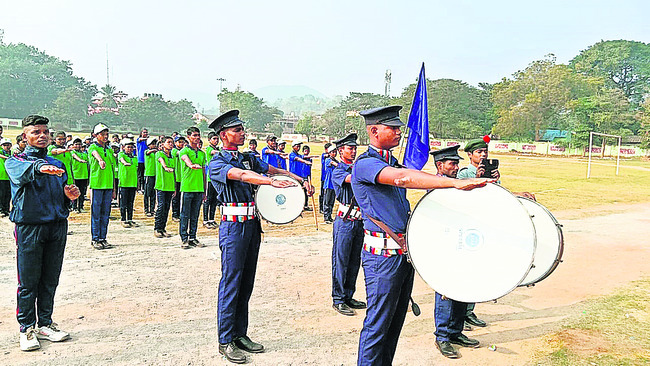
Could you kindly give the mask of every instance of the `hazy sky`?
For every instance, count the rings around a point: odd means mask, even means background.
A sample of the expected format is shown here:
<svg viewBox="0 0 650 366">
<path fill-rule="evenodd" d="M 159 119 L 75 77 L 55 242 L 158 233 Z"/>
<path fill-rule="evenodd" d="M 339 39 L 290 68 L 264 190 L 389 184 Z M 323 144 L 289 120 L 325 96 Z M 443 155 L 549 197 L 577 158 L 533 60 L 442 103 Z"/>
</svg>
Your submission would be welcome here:
<svg viewBox="0 0 650 366">
<path fill-rule="evenodd" d="M 106 83 L 106 45 L 109 53 L 111 83 L 132 96 L 147 92 L 162 93 L 165 98 L 176 100 L 185 96 L 207 108 L 215 105 L 219 84 L 216 78 L 225 77 L 224 87 L 234 89 L 238 84 L 249 92 L 270 85 L 305 85 L 330 96 L 345 95 L 351 91 L 383 93 L 385 69 L 392 69 L 392 95 L 399 95 L 402 89 L 417 78 L 421 62 L 425 62 L 428 79 L 453 78 L 475 85 L 481 82 L 496 82 L 549 53 L 554 53 L 560 62 L 567 62 L 582 50 L 601 40 L 624 39 L 650 42 L 650 1 L 549 0 L 545 1 L 381 1 L 314 1 L 302 0 L 230 1 L 160 0 L 156 1 L 0 0 L 0 28 L 5 29 L 5 43 L 26 43 L 73 63 L 75 73 L 100 86 Z"/>
</svg>

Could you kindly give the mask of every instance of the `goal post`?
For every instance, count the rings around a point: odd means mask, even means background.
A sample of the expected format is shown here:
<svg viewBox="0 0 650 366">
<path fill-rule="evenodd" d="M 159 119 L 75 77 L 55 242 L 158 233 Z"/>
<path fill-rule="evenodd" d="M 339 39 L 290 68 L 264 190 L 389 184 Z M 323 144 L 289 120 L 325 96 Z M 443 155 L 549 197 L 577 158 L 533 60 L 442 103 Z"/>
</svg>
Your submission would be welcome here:
<svg viewBox="0 0 650 366">
<path fill-rule="evenodd" d="M 592 157 L 593 139 L 593 135 L 600 136 L 606 138 L 614 138 L 618 140 L 617 151 L 616 171 L 616 175 L 619 175 L 620 157 L 621 151 L 622 137 L 618 135 L 614 135 L 599 133 L 591 131 L 589 136 L 588 159 L 588 163 L 587 178 L 590 178 Z M 603 152 L 604 154 L 604 147 Z"/>
</svg>

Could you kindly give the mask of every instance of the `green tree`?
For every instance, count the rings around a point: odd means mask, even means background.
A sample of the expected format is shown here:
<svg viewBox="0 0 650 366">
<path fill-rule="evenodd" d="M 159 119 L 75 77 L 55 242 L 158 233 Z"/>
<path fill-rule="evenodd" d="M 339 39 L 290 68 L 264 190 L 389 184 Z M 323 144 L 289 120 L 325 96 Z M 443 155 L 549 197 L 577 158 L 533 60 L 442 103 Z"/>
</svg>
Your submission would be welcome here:
<svg viewBox="0 0 650 366">
<path fill-rule="evenodd" d="M 603 77 L 606 81 L 606 87 L 617 88 L 623 92 L 630 102 L 637 106 L 641 103 L 644 95 L 650 91 L 650 44 L 634 41 L 617 40 L 613 41 L 601 41 L 591 46 L 570 61 L 570 66 L 578 72 L 585 75 Z"/>
<path fill-rule="evenodd" d="M 81 129 L 88 121 L 88 106 L 92 96 L 84 94 L 84 91 L 74 87 L 68 87 L 60 93 L 58 97 L 54 101 L 51 107 L 45 110 L 44 113 L 51 121 L 52 125 L 56 128 L 62 128 L 67 130 L 74 129 Z"/>
<path fill-rule="evenodd" d="M 461 81 L 448 79 L 440 79 L 438 80 L 427 80 L 427 87 L 429 126 L 430 133 L 439 138 L 473 138 L 490 132 L 495 122 L 495 118 L 492 112 L 492 105 L 490 101 L 490 93 L 486 89 L 490 84 L 483 84 L 485 88 L 479 89 Z M 413 83 L 404 89 L 400 98 L 400 104 L 405 106 L 403 112 L 405 123 L 412 107 L 413 98 L 417 84 Z"/>
<path fill-rule="evenodd" d="M 639 134 L 641 137 L 641 147 L 646 149 L 650 149 L 650 97 L 641 105 L 641 109 L 637 117 L 640 122 Z"/>
<path fill-rule="evenodd" d="M 74 76 L 70 62 L 61 60 L 55 57 L 48 55 L 34 47 L 23 44 L 0 44 L 0 116 L 19 118 L 32 113 L 42 113 L 49 108 L 53 107 L 54 102 L 65 89 L 72 87 L 82 91 L 84 95 L 94 95 L 97 91 L 96 87 L 80 77 Z"/>
<path fill-rule="evenodd" d="M 218 94 L 218 99 L 220 103 L 220 112 L 223 113 L 233 109 L 239 109 L 241 118 L 248 123 L 248 128 L 253 131 L 258 132 L 262 132 L 267 131 L 267 125 L 283 115 L 282 111 L 276 108 L 268 106 L 262 99 L 249 92 L 238 90 L 231 92 L 225 88 Z"/>
<path fill-rule="evenodd" d="M 341 137 L 346 134 L 352 132 L 358 133 L 360 141 L 367 144 L 368 138 L 365 125 L 362 117 L 358 116 L 358 112 L 367 109 L 394 104 L 397 100 L 380 94 L 352 92 L 336 106 L 329 109 L 322 115 L 322 132 L 328 136 L 337 137 Z"/>
<path fill-rule="evenodd" d="M 310 113 L 305 113 L 300 119 L 297 124 L 295 128 L 295 133 L 303 134 L 307 136 L 308 142 L 310 141 L 311 137 L 315 136 L 317 128 L 315 121 L 316 118 L 314 114 Z"/>
<path fill-rule="evenodd" d="M 572 100 L 593 95 L 605 82 L 599 77 L 589 77 L 574 73 L 568 66 L 555 64 L 555 57 L 550 54 L 546 59 L 534 61 L 524 71 L 519 71 L 513 75 L 513 79 L 504 79 L 493 86 L 492 93 L 492 99 L 497 117 L 497 122 L 493 129 L 494 133 L 503 137 L 524 140 L 540 139 L 540 130 L 557 127 L 569 111 L 568 103 Z"/>
<path fill-rule="evenodd" d="M 120 110 L 120 115 L 123 119 L 125 123 L 138 130 L 142 128 L 150 128 L 164 131 L 181 130 L 193 125 L 192 115 L 197 112 L 190 101 L 184 99 L 177 102 L 168 101 L 158 97 L 148 97 L 142 98 L 138 97 L 128 99 Z"/>
</svg>

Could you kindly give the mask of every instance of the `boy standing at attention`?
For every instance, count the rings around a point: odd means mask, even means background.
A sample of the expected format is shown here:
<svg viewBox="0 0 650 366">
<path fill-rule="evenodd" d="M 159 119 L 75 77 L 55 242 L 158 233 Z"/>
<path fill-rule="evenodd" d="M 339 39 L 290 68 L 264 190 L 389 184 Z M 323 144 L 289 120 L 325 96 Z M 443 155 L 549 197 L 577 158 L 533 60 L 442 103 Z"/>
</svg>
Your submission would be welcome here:
<svg viewBox="0 0 650 366">
<path fill-rule="evenodd" d="M 106 241 L 110 213 L 111 209 L 111 201 L 113 197 L 113 189 L 115 169 L 115 163 L 113 151 L 108 142 L 109 138 L 109 128 L 105 125 L 100 123 L 95 126 L 93 131 L 96 141 L 89 146 L 88 150 L 90 165 L 90 187 L 92 191 L 91 216 L 91 227 L 92 239 L 91 244 L 94 248 L 100 250 L 114 247 Z"/>
<path fill-rule="evenodd" d="M 156 176 L 155 187 L 157 194 L 157 208 L 155 216 L 154 236 L 158 238 L 170 237 L 173 235 L 166 232 L 166 228 L 167 220 L 171 203 L 175 190 L 175 159 L 172 157 L 173 139 L 169 136 L 162 138 L 162 149 L 156 153 Z"/>
<path fill-rule="evenodd" d="M 181 182 L 182 202 L 179 227 L 180 235 L 182 241 L 181 248 L 188 249 L 191 247 L 204 247 L 205 245 L 201 243 L 196 239 L 196 235 L 198 226 L 198 219 L 202 201 L 205 190 L 205 178 L 204 167 L 206 159 L 205 154 L 200 148 L 201 135 L 199 129 L 195 127 L 190 127 L 187 131 L 187 137 L 189 144 L 182 149 L 179 153 L 181 176 Z"/>
</svg>

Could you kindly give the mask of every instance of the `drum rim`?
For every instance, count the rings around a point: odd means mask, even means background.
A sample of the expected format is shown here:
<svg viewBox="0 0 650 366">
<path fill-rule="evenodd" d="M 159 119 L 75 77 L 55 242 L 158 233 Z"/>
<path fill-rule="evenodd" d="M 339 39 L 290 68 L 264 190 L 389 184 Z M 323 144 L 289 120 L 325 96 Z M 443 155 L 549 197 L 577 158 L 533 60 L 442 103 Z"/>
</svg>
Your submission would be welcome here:
<svg viewBox="0 0 650 366">
<path fill-rule="evenodd" d="M 547 271 L 536 279 L 525 283 L 523 281 L 518 287 L 526 287 L 534 285 L 540 282 L 550 276 L 557 268 L 562 261 L 562 258 L 564 250 L 564 238 L 562 228 L 562 226 L 552 213 L 544 206 L 540 203 L 535 200 L 530 199 L 526 197 L 521 196 L 517 196 L 518 199 L 530 201 L 540 207 L 548 214 L 555 224 L 558 237 L 559 245 L 558 252 L 555 259 L 552 264 Z"/>
<path fill-rule="evenodd" d="M 255 192 L 255 196 L 254 196 L 256 212 L 258 213 L 259 217 L 270 223 L 277 225 L 282 225 L 291 223 L 297 219 L 301 216 L 304 209 L 294 218 L 292 220 L 284 222 L 275 222 L 266 218 L 259 209 L 259 206 L 257 205 L 258 199 L 259 190 L 258 188 Z M 273 177 L 283 177 L 287 179 L 285 180 L 290 180 L 297 184 L 299 186 L 301 185 L 300 184 L 297 180 L 290 176 L 285 174 L 277 174 L 272 176 Z"/>
<path fill-rule="evenodd" d="M 408 262 L 412 265 L 419 277 L 432 289 L 437 292 L 422 276 L 414 264 L 410 253 L 408 241 L 408 235 L 412 217 L 414 212 L 425 198 L 430 194 L 436 190 L 435 188 L 424 194 L 417 203 L 410 213 L 406 228 L 406 253 Z M 479 301 L 471 301 L 474 302 L 487 302 L 496 300 L 509 294 L 518 288 L 531 270 L 534 261 L 537 244 L 537 235 L 535 230 L 533 230 L 534 245 L 533 256 L 531 257 L 531 261 L 526 272 L 520 280 L 520 282 L 503 295 L 491 299 Z M 488 183 L 488 185 L 493 185 L 505 191 L 511 195 L 516 199 L 518 197 L 508 190 L 500 185 L 495 183 Z M 521 202 L 517 201 L 523 208 L 527 211 Z M 534 229 L 534 223 L 532 222 L 532 218 L 529 218 Z M 446 296 L 445 294 L 440 293 L 441 295 Z M 442 189 L 448 189 L 447 187 Z"/>
</svg>

